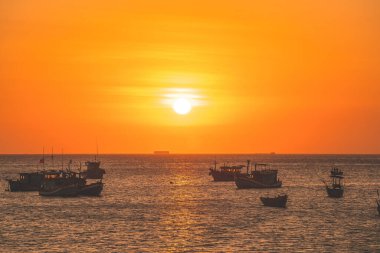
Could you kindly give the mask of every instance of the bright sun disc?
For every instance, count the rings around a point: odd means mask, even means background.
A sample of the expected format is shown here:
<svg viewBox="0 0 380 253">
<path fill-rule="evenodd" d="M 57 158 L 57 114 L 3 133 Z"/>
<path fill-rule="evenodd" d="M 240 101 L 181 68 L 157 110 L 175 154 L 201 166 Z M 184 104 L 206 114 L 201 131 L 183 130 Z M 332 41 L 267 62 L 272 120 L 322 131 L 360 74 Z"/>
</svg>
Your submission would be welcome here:
<svg viewBox="0 0 380 253">
<path fill-rule="evenodd" d="M 173 110 L 178 114 L 184 115 L 190 112 L 192 108 L 191 104 L 187 99 L 183 98 L 179 98 L 175 100 L 172 106 Z"/>
</svg>

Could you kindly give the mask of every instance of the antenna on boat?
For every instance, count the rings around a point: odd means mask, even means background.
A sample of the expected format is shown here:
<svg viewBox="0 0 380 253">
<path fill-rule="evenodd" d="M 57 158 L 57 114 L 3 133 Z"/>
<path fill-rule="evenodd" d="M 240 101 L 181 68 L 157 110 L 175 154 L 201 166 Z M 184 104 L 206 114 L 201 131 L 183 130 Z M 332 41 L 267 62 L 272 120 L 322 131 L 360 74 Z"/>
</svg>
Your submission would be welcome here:
<svg viewBox="0 0 380 253">
<path fill-rule="evenodd" d="M 52 166 L 54 169 L 54 159 L 53 150 L 53 146 L 52 148 L 52 152 L 51 156 L 52 162 Z"/>
<path fill-rule="evenodd" d="M 251 160 L 247 160 L 247 175 L 249 173 L 250 161 Z"/>
<path fill-rule="evenodd" d="M 63 149 L 62 147 L 62 151 L 61 162 L 62 169 L 63 171 L 63 166 L 64 168 L 63 163 Z"/>
<path fill-rule="evenodd" d="M 43 147 L 43 152 L 42 165 L 44 171 L 45 158 L 44 160 L 44 145 Z"/>
<path fill-rule="evenodd" d="M 98 143 L 96 138 L 96 150 L 95 161 L 97 161 L 98 151 Z"/>
</svg>

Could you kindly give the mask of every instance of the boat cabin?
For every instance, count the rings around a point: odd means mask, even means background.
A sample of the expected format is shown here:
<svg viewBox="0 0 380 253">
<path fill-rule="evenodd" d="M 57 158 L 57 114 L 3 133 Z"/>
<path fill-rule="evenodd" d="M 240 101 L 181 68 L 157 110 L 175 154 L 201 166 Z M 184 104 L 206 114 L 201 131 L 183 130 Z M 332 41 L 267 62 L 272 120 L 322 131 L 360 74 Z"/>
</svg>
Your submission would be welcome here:
<svg viewBox="0 0 380 253">
<path fill-rule="evenodd" d="M 43 187 L 46 187 L 60 185 L 81 184 L 85 184 L 85 179 L 81 178 L 79 174 L 74 172 L 69 171 L 57 170 L 54 170 L 50 171 L 46 171 L 44 174 L 44 178 L 42 184 Z"/>
<path fill-rule="evenodd" d="M 19 173 L 20 177 L 19 179 L 20 183 L 26 183 L 34 185 L 40 185 L 41 181 L 43 177 L 43 174 L 40 172 L 36 172 L 32 173 Z"/>
<path fill-rule="evenodd" d="M 101 168 L 100 167 L 100 163 L 102 162 L 94 160 L 96 161 L 87 161 L 85 164 L 87 168 L 87 170 L 82 173 L 86 178 L 91 179 L 102 179 L 104 174 L 105 174 L 105 170 Z"/>
<path fill-rule="evenodd" d="M 19 175 L 19 179 L 15 180 L 8 180 L 8 190 L 12 192 L 21 191 L 35 191 L 39 189 L 44 176 L 43 172 L 33 172 L 31 173 L 20 173 Z"/>
<path fill-rule="evenodd" d="M 241 172 L 242 168 L 246 167 L 244 166 L 246 165 L 241 165 L 229 166 L 223 165 L 225 166 L 221 166 L 220 169 L 221 171 L 233 173 L 237 173 Z"/>
<path fill-rule="evenodd" d="M 240 174 L 243 167 L 246 167 L 243 165 L 237 165 L 229 166 L 225 164 L 218 169 L 217 168 L 217 164 L 215 160 L 214 167 L 211 167 L 210 170 L 209 175 L 211 175 L 213 177 L 214 181 L 234 181 L 234 178 L 236 174 Z"/>
<path fill-rule="evenodd" d="M 278 170 L 268 169 L 269 165 L 261 163 L 255 163 L 253 171 L 250 165 L 250 159 L 247 162 L 247 174 L 236 174 L 234 179 L 236 185 L 239 189 L 260 188 L 278 188 L 282 186 L 282 182 L 277 177 Z"/>
<path fill-rule="evenodd" d="M 260 182 L 264 184 L 268 184 L 268 185 L 277 183 L 278 179 L 277 177 L 278 171 L 279 170 L 276 170 L 270 169 L 268 164 L 259 163 L 255 163 L 253 172 L 252 170 L 251 173 L 251 177 L 255 180 Z"/>
<path fill-rule="evenodd" d="M 85 164 L 88 170 L 95 170 L 100 168 L 100 161 L 88 161 L 86 162 L 85 163 Z"/>
<path fill-rule="evenodd" d="M 330 175 L 333 176 L 343 176 L 343 171 L 342 171 L 339 169 L 335 167 L 333 167 L 330 172 Z"/>
</svg>

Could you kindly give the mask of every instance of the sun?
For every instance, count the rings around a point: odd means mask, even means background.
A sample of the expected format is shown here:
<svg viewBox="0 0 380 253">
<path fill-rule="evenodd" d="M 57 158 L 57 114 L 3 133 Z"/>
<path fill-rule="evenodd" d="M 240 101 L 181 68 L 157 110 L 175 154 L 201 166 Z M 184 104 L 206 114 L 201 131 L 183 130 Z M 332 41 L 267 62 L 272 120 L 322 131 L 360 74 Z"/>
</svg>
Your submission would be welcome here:
<svg viewBox="0 0 380 253">
<path fill-rule="evenodd" d="M 185 98 L 179 98 L 175 100 L 172 105 L 173 110 L 178 114 L 183 115 L 187 114 L 191 111 L 192 107 L 192 106 L 189 100 Z"/>
</svg>

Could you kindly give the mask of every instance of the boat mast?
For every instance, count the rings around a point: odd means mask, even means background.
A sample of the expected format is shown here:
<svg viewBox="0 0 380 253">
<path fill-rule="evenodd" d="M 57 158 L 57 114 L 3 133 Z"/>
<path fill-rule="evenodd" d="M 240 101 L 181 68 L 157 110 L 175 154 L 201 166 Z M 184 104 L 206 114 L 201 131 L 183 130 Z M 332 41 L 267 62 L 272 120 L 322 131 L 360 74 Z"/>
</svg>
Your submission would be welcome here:
<svg viewBox="0 0 380 253">
<path fill-rule="evenodd" d="M 95 161 L 97 161 L 98 151 L 98 143 L 96 139 L 96 150 Z"/>
<path fill-rule="evenodd" d="M 64 168 L 63 163 L 63 147 L 62 149 L 61 162 L 61 166 L 63 171 L 63 166 Z"/>
<path fill-rule="evenodd" d="M 44 171 L 44 146 L 43 149 L 43 157 L 42 159 L 43 163 L 42 161 L 43 166 L 42 164 L 43 168 Z"/>
<path fill-rule="evenodd" d="M 251 160 L 247 160 L 247 175 L 249 173 L 250 161 Z"/>
<path fill-rule="evenodd" d="M 52 162 L 52 166 L 54 169 L 54 159 L 53 150 L 53 146 L 52 148 L 52 152 L 51 156 Z"/>
</svg>

